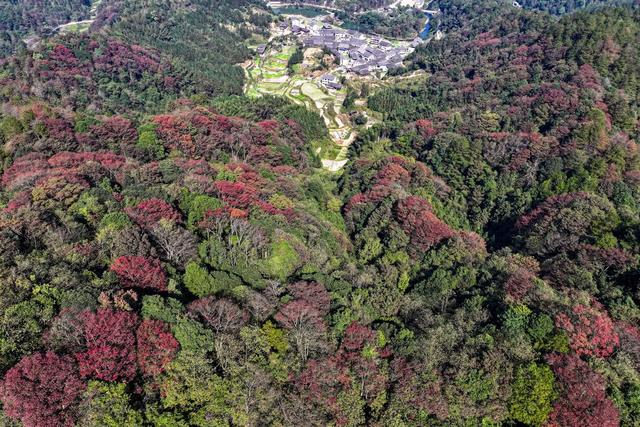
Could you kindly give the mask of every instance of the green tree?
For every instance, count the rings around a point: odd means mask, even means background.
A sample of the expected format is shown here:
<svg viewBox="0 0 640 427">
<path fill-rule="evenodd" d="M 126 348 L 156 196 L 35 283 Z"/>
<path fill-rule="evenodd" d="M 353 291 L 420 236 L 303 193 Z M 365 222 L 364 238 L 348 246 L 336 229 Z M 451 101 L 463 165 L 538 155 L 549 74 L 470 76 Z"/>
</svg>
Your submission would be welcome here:
<svg viewBox="0 0 640 427">
<path fill-rule="evenodd" d="M 548 365 L 532 363 L 528 365 L 518 367 L 512 389 L 512 394 L 509 406 L 510 415 L 513 419 L 532 426 L 540 426 L 544 424 L 549 414 L 552 410 L 552 401 L 556 398 L 556 393 L 554 389 L 554 376 L 552 371 Z"/>
<path fill-rule="evenodd" d="M 122 383 L 113 383 L 111 384 L 98 381 L 91 381 L 85 393 L 85 398 L 80 408 L 81 417 L 78 422 L 78 427 L 91 427 L 95 426 L 108 427 L 118 427 L 122 426 L 135 427 L 143 425 L 142 415 L 131 406 L 130 398 L 125 389 L 126 385 Z"/>
<path fill-rule="evenodd" d="M 187 289 L 193 294 L 199 297 L 203 297 L 214 294 L 220 289 L 213 276 L 208 273 L 207 270 L 195 262 L 190 262 L 187 266 L 183 278 L 184 283 Z"/>
</svg>

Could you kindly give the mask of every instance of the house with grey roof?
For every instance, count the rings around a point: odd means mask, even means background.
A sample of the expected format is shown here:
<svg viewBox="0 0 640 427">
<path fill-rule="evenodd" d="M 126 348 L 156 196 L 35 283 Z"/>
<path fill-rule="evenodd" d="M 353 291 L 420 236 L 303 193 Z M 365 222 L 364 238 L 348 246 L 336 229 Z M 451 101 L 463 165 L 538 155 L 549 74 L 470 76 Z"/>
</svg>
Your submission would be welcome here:
<svg viewBox="0 0 640 427">
<path fill-rule="evenodd" d="M 333 89 L 338 90 L 342 88 L 342 86 L 339 82 L 338 78 L 334 75 L 328 73 L 321 76 L 320 80 L 321 82 L 325 87 Z"/>
</svg>

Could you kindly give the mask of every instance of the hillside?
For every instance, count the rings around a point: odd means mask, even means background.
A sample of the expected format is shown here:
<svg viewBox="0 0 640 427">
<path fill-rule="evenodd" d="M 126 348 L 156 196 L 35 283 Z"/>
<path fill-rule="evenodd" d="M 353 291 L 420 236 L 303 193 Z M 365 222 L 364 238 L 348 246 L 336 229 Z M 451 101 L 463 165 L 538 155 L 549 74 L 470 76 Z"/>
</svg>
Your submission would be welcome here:
<svg viewBox="0 0 640 427">
<path fill-rule="evenodd" d="M 0 424 L 11 427 L 106 426 L 158 427 L 263 426 L 431 426 L 632 427 L 640 424 L 640 153 L 640 10 L 636 7 L 585 9 L 559 17 L 514 7 L 502 1 L 439 0 L 433 24 L 445 37 L 427 39 L 389 73 L 345 74 L 331 93 L 322 83 L 342 65 L 328 49 L 300 47 L 291 21 L 275 32 L 268 25 L 285 22 L 252 0 L 140 0 L 102 3 L 90 31 L 46 37 L 39 46 L 0 58 L 0 333 Z M 335 173 L 322 168 L 316 141 L 329 139 L 328 119 L 352 121 L 353 145 L 343 147 L 346 165 Z M 253 95 L 244 87 L 245 73 L 237 64 L 250 58 L 259 66 Z M 332 117 L 322 103 L 299 102 L 312 81 L 319 98 L 332 98 Z M 292 74 L 301 83 L 281 97 L 272 95 Z M 271 38 L 260 55 L 248 48 Z M 335 28 L 323 21 L 318 27 L 335 35 Z"/>
<path fill-rule="evenodd" d="M 172 58 L 174 62 L 202 86 L 206 86 L 208 92 L 220 95 L 241 94 L 244 81 L 243 71 L 235 65 L 248 59 L 251 53 L 244 42 L 254 36 L 265 36 L 272 18 L 259 0 L 197 0 L 185 2 L 139 0 L 141 1 L 115 1 L 104 4 L 96 19 L 95 27 L 100 27 L 130 43 L 139 44 L 156 49 Z"/>
<path fill-rule="evenodd" d="M 524 0 L 519 2 L 524 8 L 545 11 L 555 15 L 560 15 L 573 12 L 582 9 L 593 9 L 605 7 L 611 7 L 627 5 L 637 3 L 637 0 L 570 0 L 566 1 L 548 0 Z"/>
<path fill-rule="evenodd" d="M 21 42 L 22 38 L 31 33 L 45 34 L 57 26 L 71 21 L 89 19 L 92 4 L 91 0 L 55 0 L 51 1 L 37 0 L 8 0 L 0 3 L 0 55 L 4 56 L 12 52 Z"/>
</svg>

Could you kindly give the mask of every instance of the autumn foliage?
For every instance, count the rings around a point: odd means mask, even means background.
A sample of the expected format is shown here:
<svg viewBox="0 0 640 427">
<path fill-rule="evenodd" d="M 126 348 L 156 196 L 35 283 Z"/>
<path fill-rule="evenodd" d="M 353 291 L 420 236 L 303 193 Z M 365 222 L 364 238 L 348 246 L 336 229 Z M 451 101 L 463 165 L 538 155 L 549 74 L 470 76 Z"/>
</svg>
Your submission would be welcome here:
<svg viewBox="0 0 640 427">
<path fill-rule="evenodd" d="M 2 389 L 2 401 L 7 415 L 20 420 L 25 427 L 48 427 L 73 426 L 75 422 L 73 408 L 78 403 L 86 385 L 80 378 L 76 364 L 72 356 L 59 356 L 51 351 L 46 353 L 36 353 L 23 359 L 6 373 Z"/>
<path fill-rule="evenodd" d="M 111 266 L 111 270 L 115 273 L 124 288 L 131 288 L 146 289 L 160 291 L 166 291 L 167 287 L 167 281 L 166 274 L 160 262 L 156 259 L 151 259 L 139 256 L 123 256 L 116 259 Z"/>
<path fill-rule="evenodd" d="M 83 377 L 90 377 L 106 381 L 131 380 L 135 375 L 137 370 L 135 345 L 136 341 L 135 333 L 138 319 L 135 314 L 122 311 L 113 311 L 109 309 L 101 309 L 94 313 L 90 312 L 85 314 L 85 337 L 87 344 L 87 350 L 76 355 L 80 368 L 80 372 Z"/>
<path fill-rule="evenodd" d="M 427 201 L 418 197 L 412 196 L 399 201 L 396 210 L 396 214 L 402 228 L 408 235 L 413 243 L 421 250 L 426 250 L 445 239 L 450 237 L 454 234 L 450 227 L 435 215 L 431 206 Z"/>
<path fill-rule="evenodd" d="M 580 304 L 574 306 L 570 313 L 561 313 L 556 316 L 556 325 L 566 331 L 569 336 L 570 344 L 573 351 L 579 356 L 584 356 L 607 357 L 612 354 L 614 350 L 619 344 L 619 338 L 614 328 L 614 324 L 606 312 L 603 311 L 603 306 L 599 303 L 594 301 L 590 307 Z"/>
<path fill-rule="evenodd" d="M 143 200 L 135 206 L 126 209 L 127 214 L 137 223 L 144 228 L 151 228 L 157 224 L 160 220 L 164 220 L 177 222 L 181 222 L 181 215 L 169 204 L 163 200 L 152 198 L 154 199 Z"/>
<path fill-rule="evenodd" d="M 602 375 L 593 372 L 586 362 L 576 356 L 554 354 L 547 358 L 556 376 L 560 382 L 561 397 L 555 403 L 554 410 L 550 415 L 548 425 L 555 427 L 581 427 L 588 426 L 615 427 L 620 424 L 618 410 L 605 393 L 606 383 Z"/>
<path fill-rule="evenodd" d="M 161 373 L 166 365 L 173 360 L 179 347 L 179 344 L 170 331 L 168 325 L 158 320 L 144 320 L 139 325 L 136 336 L 137 340 L 137 359 L 140 370 L 144 375 L 155 376 Z"/>
</svg>

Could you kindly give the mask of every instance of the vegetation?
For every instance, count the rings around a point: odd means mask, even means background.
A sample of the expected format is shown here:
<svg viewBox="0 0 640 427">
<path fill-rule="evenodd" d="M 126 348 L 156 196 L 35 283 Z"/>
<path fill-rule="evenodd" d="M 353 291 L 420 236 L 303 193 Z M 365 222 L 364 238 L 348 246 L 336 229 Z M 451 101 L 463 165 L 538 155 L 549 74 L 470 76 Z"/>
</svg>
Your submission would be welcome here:
<svg viewBox="0 0 640 427">
<path fill-rule="evenodd" d="M 405 8 L 407 9 L 398 9 L 390 13 L 385 13 L 373 11 L 354 15 L 346 13 L 338 13 L 337 16 L 344 22 L 343 27 L 366 33 L 374 33 L 382 35 L 386 37 L 397 39 L 414 39 L 419 32 L 424 28 L 426 20 L 425 14 L 415 9 Z"/>
<path fill-rule="evenodd" d="M 91 12 L 92 0 L 8 0 L 0 3 L 0 56 L 4 56 L 13 52 L 15 48 L 22 45 L 22 39 L 31 33 L 45 35 L 59 25 L 73 21 L 89 19 Z"/>
<path fill-rule="evenodd" d="M 555 15 L 560 15 L 573 12 L 584 8 L 591 9 L 631 4 L 634 3 L 634 0 L 566 0 L 562 1 L 552 0 L 524 0 L 519 2 L 523 7 L 533 9 L 545 11 Z"/>
<path fill-rule="evenodd" d="M 193 16 L 209 3 L 194 1 L 189 9 L 151 1 L 102 4 L 97 32 L 53 36 L 36 48 L 0 59 L 0 376 L 1 424 L 11 426 L 368 426 L 511 426 L 626 427 L 640 424 L 640 294 L 638 290 L 640 241 L 639 58 L 640 11 L 636 8 L 589 10 L 558 17 L 505 6 L 502 1 L 439 0 L 438 26 L 447 36 L 417 49 L 397 78 L 359 88 L 379 117 L 369 128 L 360 128 L 346 167 L 335 175 L 319 168 L 314 143 L 328 134 L 320 114 L 279 96 L 246 97 L 235 93 L 243 79 L 234 80 L 231 63 L 245 57 L 239 33 L 259 33 L 255 19 L 271 19 L 259 5 L 238 0 L 218 2 L 220 15 Z M 275 66 L 285 74 L 294 49 L 259 70 Z M 357 85 L 349 83 L 343 102 L 354 108 Z M 206 43 L 227 43 L 216 55 L 204 51 Z M 424 70 L 418 79 L 406 72 Z"/>
<path fill-rule="evenodd" d="M 128 42 L 152 47 L 169 56 L 191 78 L 206 88 L 207 92 L 218 95 L 242 94 L 244 79 L 243 71 L 237 65 L 250 57 L 250 51 L 243 42 L 255 35 L 266 35 L 272 18 L 264 9 L 263 3 L 257 0 L 197 0 L 189 2 L 189 7 L 181 8 L 177 11 L 163 2 L 135 0 L 110 2 L 103 8 L 97 19 L 101 24 L 109 24 L 112 28 L 112 32 Z"/>
</svg>

